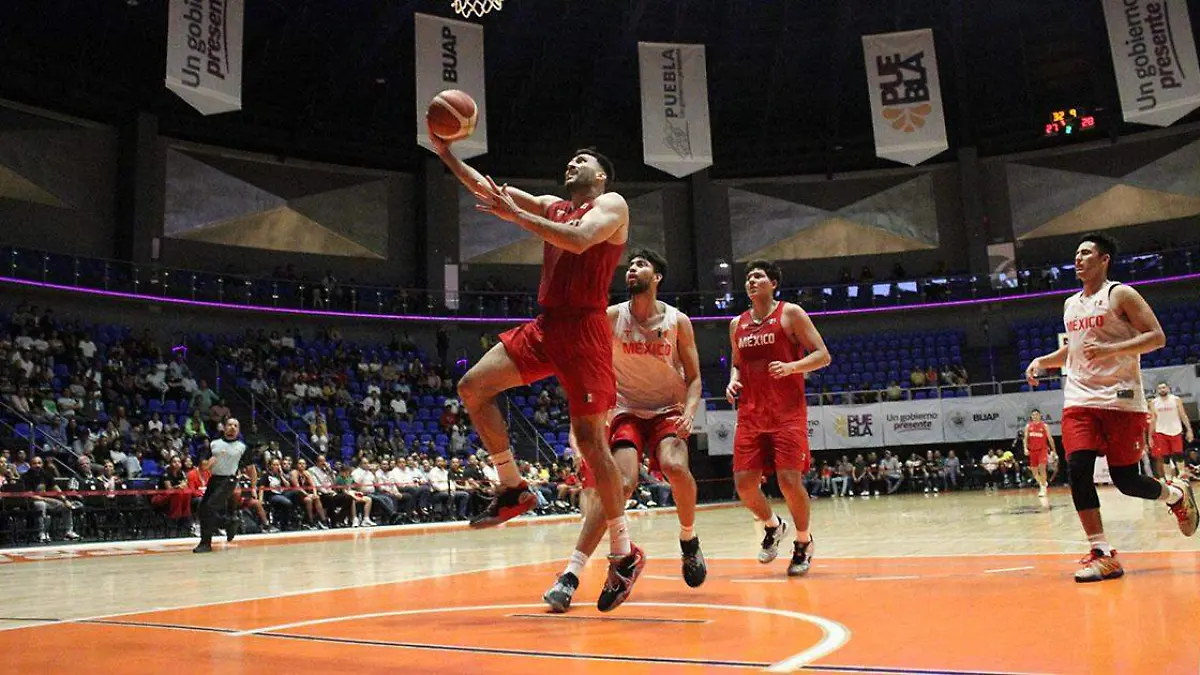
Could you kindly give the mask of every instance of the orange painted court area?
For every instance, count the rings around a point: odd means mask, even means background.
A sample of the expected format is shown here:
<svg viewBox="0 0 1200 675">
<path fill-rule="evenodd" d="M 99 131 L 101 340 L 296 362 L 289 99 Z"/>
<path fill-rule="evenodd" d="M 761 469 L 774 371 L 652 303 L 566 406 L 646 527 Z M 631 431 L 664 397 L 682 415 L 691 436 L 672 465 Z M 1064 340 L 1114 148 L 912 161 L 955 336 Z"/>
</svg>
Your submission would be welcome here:
<svg viewBox="0 0 1200 675">
<path fill-rule="evenodd" d="M 603 582 L 604 564 L 592 562 L 569 615 L 548 615 L 539 597 L 561 569 L 561 563 L 530 565 L 423 580 L 45 625 L 0 632 L 5 673 L 217 674 L 371 672 L 440 673 L 452 672 L 689 673 L 746 670 L 893 673 L 1196 673 L 1200 653 L 1200 552 L 1122 554 L 1128 572 L 1124 579 L 1087 585 L 1073 583 L 1074 557 L 1061 555 L 1023 555 L 848 559 L 819 559 L 807 579 L 786 579 L 782 561 L 766 566 L 748 560 L 710 559 L 708 582 L 699 590 L 688 589 L 680 579 L 677 560 L 652 558 L 629 603 L 610 614 L 598 614 L 593 604 Z M 215 579 L 185 579 L 181 583 L 216 583 Z"/>
</svg>

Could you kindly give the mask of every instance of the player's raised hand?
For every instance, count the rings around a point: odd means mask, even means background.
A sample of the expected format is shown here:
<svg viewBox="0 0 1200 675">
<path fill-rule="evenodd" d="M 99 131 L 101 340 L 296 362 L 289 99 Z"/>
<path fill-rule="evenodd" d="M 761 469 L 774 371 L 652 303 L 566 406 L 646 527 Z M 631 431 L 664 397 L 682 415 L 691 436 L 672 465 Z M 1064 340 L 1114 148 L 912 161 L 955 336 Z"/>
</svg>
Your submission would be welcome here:
<svg viewBox="0 0 1200 675">
<path fill-rule="evenodd" d="M 449 147 L 453 141 L 446 140 L 434 133 L 431 121 L 430 121 L 428 115 L 426 117 L 427 134 L 432 148 L 435 153 L 441 155 L 449 152 Z"/>
<path fill-rule="evenodd" d="M 791 363 L 777 361 L 773 361 L 768 366 L 768 371 L 772 378 L 778 380 L 789 376 L 793 374 L 793 367 Z"/>
<path fill-rule="evenodd" d="M 491 214 L 506 221 L 516 223 L 523 211 L 508 192 L 507 184 L 499 187 L 490 176 L 486 178 L 487 183 L 483 186 L 484 194 L 475 196 L 480 199 L 481 203 L 476 205 L 477 210 Z"/>
<path fill-rule="evenodd" d="M 735 405 L 738 397 L 743 387 L 742 383 L 737 380 L 731 380 L 727 386 L 726 391 L 726 399 L 731 405 Z"/>
</svg>

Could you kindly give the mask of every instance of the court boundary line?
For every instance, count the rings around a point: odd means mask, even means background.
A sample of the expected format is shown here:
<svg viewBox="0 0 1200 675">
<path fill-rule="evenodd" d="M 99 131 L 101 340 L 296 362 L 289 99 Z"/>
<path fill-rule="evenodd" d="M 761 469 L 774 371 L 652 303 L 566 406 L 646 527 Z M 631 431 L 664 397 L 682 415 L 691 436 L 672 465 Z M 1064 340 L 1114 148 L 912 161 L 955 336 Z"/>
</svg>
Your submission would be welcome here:
<svg viewBox="0 0 1200 675">
<path fill-rule="evenodd" d="M 268 600 L 314 594 L 432 580 L 452 577 L 522 568 L 564 562 L 565 558 L 558 558 L 522 563 L 492 566 L 478 569 L 427 575 L 403 579 L 309 589 L 289 591 L 267 595 L 187 604 L 73 618 L 66 618 L 23 626 L 0 627 L 0 632 L 21 630 L 75 623 L 87 623 L 112 618 L 177 611 L 228 604 Z"/>
<path fill-rule="evenodd" d="M 838 622 L 820 616 L 787 610 L 750 606 L 726 605 L 703 603 L 678 603 L 628 602 L 623 606 L 631 607 L 694 608 L 773 615 L 805 622 L 817 626 L 822 632 L 822 638 L 815 645 L 766 667 L 767 672 L 792 672 L 815 660 L 826 657 L 839 649 L 848 642 L 852 634 L 849 628 Z M 242 637 L 270 633 L 278 633 L 283 630 L 389 616 L 401 616 L 487 610 L 509 610 L 535 608 L 542 609 L 543 604 L 516 604 L 486 605 L 400 610 L 333 617 L 295 622 L 230 633 L 229 637 Z"/>
</svg>

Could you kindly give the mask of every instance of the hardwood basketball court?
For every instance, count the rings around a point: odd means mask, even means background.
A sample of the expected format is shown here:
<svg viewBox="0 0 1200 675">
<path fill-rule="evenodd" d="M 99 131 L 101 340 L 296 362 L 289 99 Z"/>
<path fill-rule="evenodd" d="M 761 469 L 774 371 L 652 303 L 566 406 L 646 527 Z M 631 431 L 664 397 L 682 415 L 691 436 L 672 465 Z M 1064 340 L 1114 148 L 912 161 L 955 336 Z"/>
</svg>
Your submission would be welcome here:
<svg viewBox="0 0 1200 675">
<path fill-rule="evenodd" d="M 579 524 L 574 518 L 541 523 L 524 520 L 496 531 L 468 532 L 458 526 L 361 530 L 283 537 L 245 537 L 209 556 L 192 555 L 189 542 L 0 552 L 0 590 L 4 598 L 0 634 L 6 673 L 272 673 L 453 672 L 688 673 L 741 671 L 855 673 L 1198 673 L 1200 663 L 1200 538 L 1184 539 L 1162 505 L 1132 500 L 1106 488 L 1102 493 L 1107 528 L 1128 573 L 1120 580 L 1081 585 L 1070 578 L 1083 548 L 1068 492 L 1057 489 L 1043 505 L 1031 491 L 815 501 L 816 563 L 806 579 L 786 578 L 786 554 L 767 567 L 754 561 L 759 539 L 745 510 L 725 506 L 700 511 L 697 528 L 709 563 L 709 580 L 699 589 L 688 589 L 680 577 L 674 512 L 644 512 L 632 521 L 632 532 L 651 557 L 630 601 L 609 615 L 594 608 L 606 566 L 602 557 L 591 560 L 570 614 L 549 615 L 539 598 L 563 567 Z"/>
</svg>

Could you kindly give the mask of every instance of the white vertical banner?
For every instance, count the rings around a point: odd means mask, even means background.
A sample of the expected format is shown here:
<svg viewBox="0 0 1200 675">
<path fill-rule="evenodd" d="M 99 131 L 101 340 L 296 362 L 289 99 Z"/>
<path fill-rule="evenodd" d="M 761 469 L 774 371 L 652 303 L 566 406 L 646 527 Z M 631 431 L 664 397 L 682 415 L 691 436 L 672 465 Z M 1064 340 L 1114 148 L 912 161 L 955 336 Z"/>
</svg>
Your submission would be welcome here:
<svg viewBox="0 0 1200 675">
<path fill-rule="evenodd" d="M 962 398 L 942 399 L 942 409 L 946 422 L 944 426 L 945 442 L 998 440 L 1010 438 L 1006 426 L 1008 399 L 1012 394 Z"/>
<path fill-rule="evenodd" d="M 242 49 L 244 6 L 243 0 L 170 0 L 168 8 L 168 25 L 165 86 L 205 116 L 241 110 Z"/>
<path fill-rule="evenodd" d="M 944 441 L 942 408 L 939 399 L 883 403 L 881 408 L 883 432 L 882 439 L 883 443 L 890 446 L 940 443 Z"/>
<path fill-rule="evenodd" d="M 455 142 L 451 147 L 455 156 L 464 159 L 486 154 L 488 150 L 487 139 L 483 29 L 481 25 L 424 14 L 415 13 L 415 61 L 416 135 L 419 146 L 430 149 L 425 113 L 434 96 L 446 89 L 458 89 L 470 95 L 477 104 L 478 119 L 475 131 L 469 138 Z"/>
<path fill-rule="evenodd" d="M 712 165 L 713 161 L 704 45 L 653 43 L 638 42 L 640 74 L 644 159 L 646 164 L 677 177 L 683 177 Z"/>
<path fill-rule="evenodd" d="M 877 156 L 914 166 L 948 149 L 948 145 L 933 34 L 930 28 L 905 32 L 862 36 Z"/>
<path fill-rule="evenodd" d="M 1168 126 L 1200 106 L 1200 75 L 1193 33 L 1186 0 L 1102 0 L 1124 121 L 1157 126 Z"/>
<path fill-rule="evenodd" d="M 713 456 L 733 456 L 734 437 L 736 432 L 736 411 L 732 410 L 707 411 L 707 419 L 708 455 Z"/>
<path fill-rule="evenodd" d="M 881 406 L 877 403 L 858 405 L 829 405 L 821 407 L 826 449 L 853 449 L 882 447 L 884 440 L 881 419 Z"/>
</svg>

